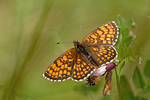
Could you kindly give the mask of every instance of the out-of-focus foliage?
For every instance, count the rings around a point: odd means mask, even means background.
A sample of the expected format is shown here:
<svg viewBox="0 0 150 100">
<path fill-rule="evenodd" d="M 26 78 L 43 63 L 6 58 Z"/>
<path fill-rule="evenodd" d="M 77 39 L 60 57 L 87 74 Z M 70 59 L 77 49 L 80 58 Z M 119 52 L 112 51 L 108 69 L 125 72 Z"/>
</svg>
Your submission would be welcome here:
<svg viewBox="0 0 150 100">
<path fill-rule="evenodd" d="M 73 100 L 101 100 L 119 100 L 119 98 L 124 98 L 140 100 L 148 100 L 145 98 L 150 98 L 149 70 L 150 44 L 150 17 L 149 0 L 126 0 L 122 1 L 118 0 L 117 1 L 111 0 L 79 0 L 32 0 L 1 0 L 0 3 L 0 72 L 0 99 L 3 100 L 66 100 L 70 99 Z M 118 59 L 121 61 L 119 65 L 116 70 L 116 74 L 117 75 L 113 74 L 112 85 L 113 89 L 108 97 L 103 97 L 102 92 L 104 84 L 104 77 L 101 81 L 97 86 L 89 88 L 83 86 L 83 82 L 75 82 L 70 80 L 63 82 L 58 83 L 56 82 L 51 82 L 43 78 L 42 75 L 48 66 L 60 55 L 68 49 L 73 47 L 73 44 L 68 44 L 56 45 L 56 42 L 71 42 L 77 39 L 78 34 L 81 23 L 83 24 L 78 40 L 81 41 L 85 36 L 98 27 L 112 20 L 116 22 L 119 27 L 120 31 L 120 37 L 116 48 L 118 51 Z M 139 77 L 142 79 L 134 80 Z"/>
</svg>

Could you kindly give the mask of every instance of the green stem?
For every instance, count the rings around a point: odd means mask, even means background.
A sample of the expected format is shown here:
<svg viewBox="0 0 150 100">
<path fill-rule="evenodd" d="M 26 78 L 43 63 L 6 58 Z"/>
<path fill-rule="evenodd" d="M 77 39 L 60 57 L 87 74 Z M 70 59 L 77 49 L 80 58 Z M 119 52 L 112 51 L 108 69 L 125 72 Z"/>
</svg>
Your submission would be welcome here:
<svg viewBox="0 0 150 100">
<path fill-rule="evenodd" d="M 120 99 L 120 87 L 119 82 L 120 84 L 119 80 L 119 76 L 120 77 L 117 73 L 117 69 L 115 69 L 116 79 L 117 86 L 119 97 Z"/>
</svg>

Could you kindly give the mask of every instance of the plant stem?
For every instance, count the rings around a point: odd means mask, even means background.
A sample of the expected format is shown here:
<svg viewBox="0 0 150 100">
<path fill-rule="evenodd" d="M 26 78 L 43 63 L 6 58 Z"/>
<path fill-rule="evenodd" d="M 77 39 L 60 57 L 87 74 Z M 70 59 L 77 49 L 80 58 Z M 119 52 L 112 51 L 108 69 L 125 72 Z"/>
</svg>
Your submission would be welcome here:
<svg viewBox="0 0 150 100">
<path fill-rule="evenodd" d="M 120 91 L 119 78 L 120 76 L 117 75 L 117 70 L 115 68 L 116 80 L 117 86 L 119 97 L 120 99 Z"/>
</svg>

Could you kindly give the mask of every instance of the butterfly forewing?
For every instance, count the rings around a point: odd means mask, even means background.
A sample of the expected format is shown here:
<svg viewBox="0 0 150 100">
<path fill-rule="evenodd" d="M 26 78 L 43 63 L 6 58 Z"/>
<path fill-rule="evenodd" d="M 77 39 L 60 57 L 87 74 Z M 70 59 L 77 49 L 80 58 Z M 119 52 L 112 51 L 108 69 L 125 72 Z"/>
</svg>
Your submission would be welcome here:
<svg viewBox="0 0 150 100">
<path fill-rule="evenodd" d="M 118 37 L 119 31 L 118 27 L 114 21 L 113 21 L 111 22 L 110 22 L 99 27 L 88 35 L 83 39 L 82 43 L 88 44 L 92 44 L 92 45 L 96 44 L 103 45 L 114 45 L 116 42 Z"/>
<path fill-rule="evenodd" d="M 67 51 L 55 60 L 47 69 L 43 75 L 44 75 L 44 77 L 51 81 L 63 81 L 69 79 L 72 74 L 74 62 L 74 59 L 75 49 L 73 48 Z"/>
</svg>

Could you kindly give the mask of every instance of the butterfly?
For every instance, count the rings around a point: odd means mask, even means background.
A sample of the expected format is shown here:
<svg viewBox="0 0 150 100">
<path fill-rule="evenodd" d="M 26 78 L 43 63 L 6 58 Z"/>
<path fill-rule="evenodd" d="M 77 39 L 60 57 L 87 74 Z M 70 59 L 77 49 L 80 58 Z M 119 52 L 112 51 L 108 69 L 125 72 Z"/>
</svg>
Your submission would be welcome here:
<svg viewBox="0 0 150 100">
<path fill-rule="evenodd" d="M 73 40 L 74 46 L 74 48 L 72 48 L 65 52 L 61 55 L 48 67 L 43 75 L 45 78 L 51 81 L 59 81 L 57 82 L 64 81 L 70 79 L 74 80 L 75 81 L 82 81 L 86 79 L 98 68 L 105 65 L 106 64 L 113 61 L 117 56 L 117 52 L 115 48 L 112 46 L 117 42 L 119 31 L 118 27 L 114 21 L 111 21 L 99 27 L 93 31 L 82 40 L 82 42 L 74 41 Z"/>
</svg>

